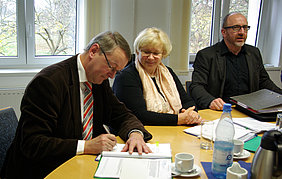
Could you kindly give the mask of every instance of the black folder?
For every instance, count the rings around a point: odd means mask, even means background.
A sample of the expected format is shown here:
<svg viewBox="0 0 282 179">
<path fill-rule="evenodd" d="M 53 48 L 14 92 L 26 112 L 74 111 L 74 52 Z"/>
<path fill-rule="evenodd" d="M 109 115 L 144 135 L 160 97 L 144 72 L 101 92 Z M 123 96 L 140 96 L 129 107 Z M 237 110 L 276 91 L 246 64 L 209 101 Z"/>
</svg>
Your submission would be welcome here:
<svg viewBox="0 0 282 179">
<path fill-rule="evenodd" d="M 262 89 L 248 94 L 247 94 L 235 96 L 231 97 L 231 102 L 236 105 L 236 109 L 252 117 L 261 121 L 274 121 L 276 120 L 276 116 L 278 112 L 282 112 L 282 95 L 280 94 L 267 89 Z"/>
</svg>

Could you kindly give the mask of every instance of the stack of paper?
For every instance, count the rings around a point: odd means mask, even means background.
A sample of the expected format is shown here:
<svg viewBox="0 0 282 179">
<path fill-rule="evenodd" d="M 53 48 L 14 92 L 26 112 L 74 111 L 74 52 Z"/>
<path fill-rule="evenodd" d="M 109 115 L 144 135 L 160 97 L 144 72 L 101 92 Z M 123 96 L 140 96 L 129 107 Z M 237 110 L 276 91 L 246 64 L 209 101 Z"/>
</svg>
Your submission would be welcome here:
<svg viewBox="0 0 282 179">
<path fill-rule="evenodd" d="M 111 151 L 104 151 L 102 152 L 102 156 L 113 157 L 133 158 L 152 158 L 150 159 L 157 158 L 164 158 L 171 159 L 171 148 L 169 143 L 155 144 L 153 144 L 147 143 L 147 146 L 151 149 L 152 153 L 147 153 L 149 154 L 144 153 L 141 155 L 140 156 L 137 152 L 133 152 L 132 155 L 129 155 L 128 152 L 121 152 L 125 144 L 117 144 L 115 148 Z"/>
<path fill-rule="evenodd" d="M 233 118 L 234 125 L 235 124 L 236 124 L 251 130 L 255 132 L 255 133 L 259 133 L 261 132 L 270 130 L 275 128 L 275 124 L 266 122 L 262 122 L 250 117 L 245 117 L 247 118 Z"/>
<path fill-rule="evenodd" d="M 264 122 L 259 121 L 254 119 L 250 117 L 246 117 L 244 118 L 233 118 L 233 121 L 235 130 L 235 134 L 234 138 L 237 139 L 239 139 L 245 141 L 245 142 L 257 136 L 256 135 L 256 134 L 261 132 L 270 130 L 275 128 L 275 124 Z M 200 136 L 201 128 L 201 126 L 200 125 L 185 129 L 184 132 L 197 136 Z M 219 119 L 213 121 L 209 121 L 214 123 L 213 134 L 213 140 L 215 140 L 215 130 Z M 209 136 L 207 136 L 207 138 L 212 138 Z M 202 135 L 205 136 L 206 134 Z"/>
<path fill-rule="evenodd" d="M 148 178 L 153 179 L 166 179 L 171 178 L 171 149 L 170 144 L 147 144 L 152 151 L 152 153 L 139 155 L 136 151 L 131 155 L 127 152 L 121 152 L 121 151 L 125 144 L 117 144 L 117 147 L 112 151 L 106 151 L 102 152 L 102 156 L 100 160 L 99 165 L 93 178 L 121 178 L 125 179 L 127 178 L 144 179 Z"/>
</svg>

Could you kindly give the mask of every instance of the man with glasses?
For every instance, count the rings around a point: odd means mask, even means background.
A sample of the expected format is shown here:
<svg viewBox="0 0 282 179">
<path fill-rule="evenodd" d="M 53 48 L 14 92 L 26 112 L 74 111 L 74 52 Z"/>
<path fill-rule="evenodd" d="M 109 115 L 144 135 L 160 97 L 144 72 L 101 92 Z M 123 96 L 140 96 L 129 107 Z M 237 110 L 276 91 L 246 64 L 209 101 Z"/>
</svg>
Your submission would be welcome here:
<svg viewBox="0 0 282 179">
<path fill-rule="evenodd" d="M 223 40 L 212 46 L 199 51 L 196 56 L 194 64 L 194 70 L 192 76 L 192 83 L 190 86 L 190 92 L 199 109 L 209 108 L 215 110 L 222 110 L 224 102 L 229 102 L 229 98 L 232 96 L 245 94 L 266 88 L 279 93 L 282 94 L 282 91 L 272 82 L 264 68 L 261 55 L 258 48 L 245 44 L 247 33 L 250 27 L 245 16 L 240 13 L 235 12 L 229 14 L 224 17 L 221 31 L 223 38 Z"/>
<path fill-rule="evenodd" d="M 111 151 L 116 144 L 116 139 L 114 134 L 119 135 L 126 143 L 124 150 L 130 153 L 136 148 L 139 154 L 152 152 L 144 142 L 152 138 L 151 134 L 145 130 L 142 124 L 114 95 L 110 87 L 108 78 L 114 78 L 116 72 L 124 68 L 128 62 L 131 56 L 130 47 L 124 38 L 117 32 L 104 32 L 93 38 L 87 46 L 82 54 L 76 55 L 66 60 L 48 67 L 39 72 L 27 87 L 22 100 L 21 109 L 21 114 L 15 138 L 7 154 L 6 159 L 0 175 L 4 178 L 43 178 L 54 169 L 72 157 L 79 154 L 97 154 L 103 151 Z M 112 130 L 112 134 L 108 134 L 103 125 L 109 126 Z"/>
</svg>

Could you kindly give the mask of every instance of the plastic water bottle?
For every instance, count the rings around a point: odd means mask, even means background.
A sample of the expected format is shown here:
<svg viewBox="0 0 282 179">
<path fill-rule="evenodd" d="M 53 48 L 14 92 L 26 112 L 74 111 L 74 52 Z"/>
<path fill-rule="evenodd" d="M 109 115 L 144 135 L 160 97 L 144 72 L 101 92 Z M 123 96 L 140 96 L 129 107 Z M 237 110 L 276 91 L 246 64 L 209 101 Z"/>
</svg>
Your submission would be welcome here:
<svg viewBox="0 0 282 179">
<path fill-rule="evenodd" d="M 233 140 L 235 132 L 234 125 L 232 120 L 231 111 L 231 104 L 225 103 L 223 107 L 223 112 L 216 128 L 215 135 L 215 139 L 213 155 L 212 168 L 212 173 L 215 177 L 220 178 L 225 178 L 226 176 L 226 172 L 228 167 L 232 165 L 233 161 Z"/>
</svg>

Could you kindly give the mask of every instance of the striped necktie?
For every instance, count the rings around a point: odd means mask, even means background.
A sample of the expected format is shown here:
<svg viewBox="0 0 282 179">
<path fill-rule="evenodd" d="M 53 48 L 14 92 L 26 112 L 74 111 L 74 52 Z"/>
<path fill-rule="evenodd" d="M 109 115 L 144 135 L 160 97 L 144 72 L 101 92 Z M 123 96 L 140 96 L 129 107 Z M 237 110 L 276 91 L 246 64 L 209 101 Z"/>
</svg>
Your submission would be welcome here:
<svg viewBox="0 0 282 179">
<path fill-rule="evenodd" d="M 82 135 L 84 140 L 88 140 L 92 139 L 93 119 L 93 104 L 92 89 L 92 85 L 88 82 L 84 82 L 85 87 L 84 94 L 84 98 L 83 105 L 84 103 L 83 110 L 84 111 L 83 118 L 83 133 Z"/>
</svg>

